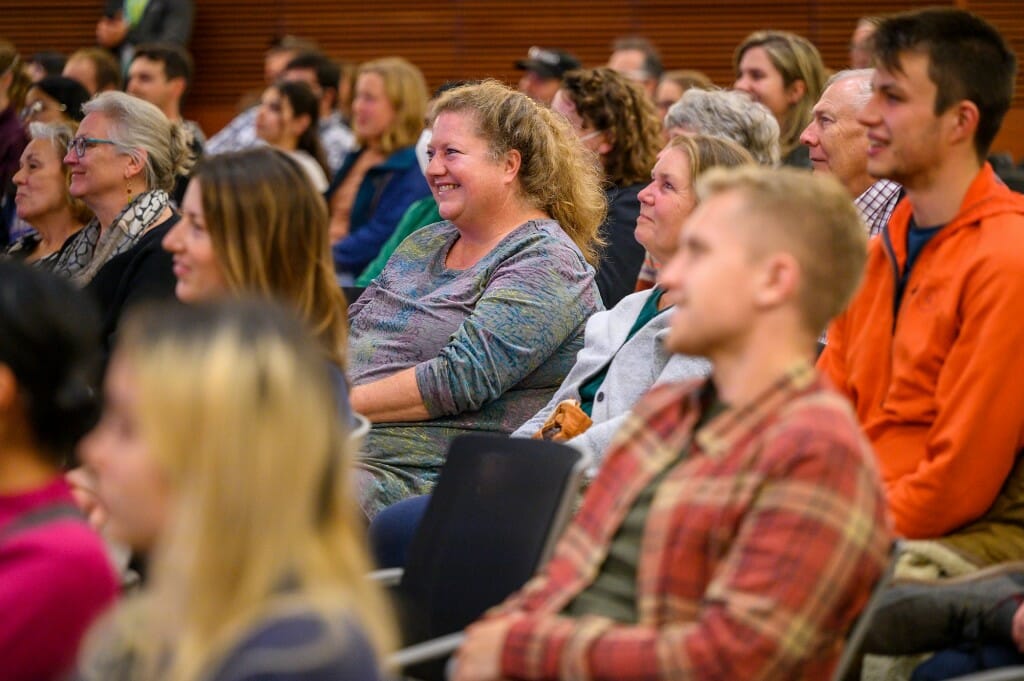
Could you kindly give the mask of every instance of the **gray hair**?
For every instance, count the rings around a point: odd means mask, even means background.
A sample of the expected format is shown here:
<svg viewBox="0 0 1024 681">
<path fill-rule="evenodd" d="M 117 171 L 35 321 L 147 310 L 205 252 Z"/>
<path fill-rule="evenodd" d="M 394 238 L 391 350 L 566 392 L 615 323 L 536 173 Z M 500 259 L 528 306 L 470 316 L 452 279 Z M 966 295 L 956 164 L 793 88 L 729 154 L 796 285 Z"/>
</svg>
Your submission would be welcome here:
<svg viewBox="0 0 1024 681">
<path fill-rule="evenodd" d="M 29 135 L 32 140 L 47 140 L 51 142 L 58 151 L 60 156 L 66 154 L 71 140 L 74 136 L 77 123 L 73 126 L 66 123 L 44 123 L 36 121 L 29 124 Z"/>
<path fill-rule="evenodd" d="M 750 99 L 745 93 L 722 90 L 704 90 L 692 88 L 684 93 L 678 102 L 671 106 L 664 120 L 664 128 L 683 127 L 694 133 L 730 139 L 749 151 L 759 165 L 776 166 L 780 163 L 780 129 L 777 120 L 765 106 Z"/>
<path fill-rule="evenodd" d="M 826 81 L 823 92 L 833 85 L 843 81 L 856 79 L 858 82 L 858 86 L 855 92 L 857 100 L 856 107 L 859 110 L 866 105 L 872 94 L 872 80 L 875 71 L 872 67 L 862 69 L 847 69 L 839 71 L 834 74 Z"/>
<path fill-rule="evenodd" d="M 155 105 L 122 92 L 111 91 L 99 94 L 83 105 L 84 114 L 99 113 L 111 120 L 110 138 L 123 151 L 144 162 L 147 189 L 160 189 L 168 191 L 173 187 L 176 176 L 187 174 L 195 160 L 191 147 L 192 135 L 179 123 L 172 123 Z"/>
</svg>

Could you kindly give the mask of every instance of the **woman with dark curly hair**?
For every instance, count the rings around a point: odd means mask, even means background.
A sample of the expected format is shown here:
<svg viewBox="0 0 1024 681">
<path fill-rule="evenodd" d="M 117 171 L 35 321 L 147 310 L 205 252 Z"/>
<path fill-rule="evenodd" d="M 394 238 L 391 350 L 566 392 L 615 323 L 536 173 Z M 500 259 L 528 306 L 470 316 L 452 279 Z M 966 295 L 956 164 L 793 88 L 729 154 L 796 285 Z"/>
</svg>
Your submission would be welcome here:
<svg viewBox="0 0 1024 681">
<path fill-rule="evenodd" d="M 661 125 L 654 105 L 639 86 L 613 70 L 605 67 L 572 71 L 566 74 L 551 107 L 566 117 L 582 142 L 598 159 L 604 174 L 608 213 L 599 233 L 607 245 L 598 266 L 596 279 L 605 306 L 610 309 L 623 297 L 633 292 L 645 251 L 633 235 L 640 208 L 637 194 L 648 182 L 661 145 Z"/>
</svg>

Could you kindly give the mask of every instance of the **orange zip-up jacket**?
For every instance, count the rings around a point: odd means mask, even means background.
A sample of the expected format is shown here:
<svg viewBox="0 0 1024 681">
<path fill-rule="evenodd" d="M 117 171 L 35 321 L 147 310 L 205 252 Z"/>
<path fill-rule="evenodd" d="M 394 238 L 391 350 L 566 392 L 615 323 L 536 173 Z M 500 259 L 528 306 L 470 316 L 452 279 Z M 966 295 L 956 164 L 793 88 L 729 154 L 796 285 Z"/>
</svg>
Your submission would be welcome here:
<svg viewBox="0 0 1024 681">
<path fill-rule="evenodd" d="M 986 163 L 968 189 L 958 214 L 923 247 L 908 277 L 901 300 L 896 302 L 896 287 L 907 258 L 907 234 L 913 209 L 906 198 L 897 206 L 887 228 L 870 243 L 864 281 L 847 310 L 835 319 L 828 332 L 828 344 L 817 366 L 852 401 L 859 420 L 875 450 L 886 489 L 889 507 L 898 533 L 909 538 L 938 538 L 981 516 L 994 501 L 1024 442 L 1024 197 L 1007 189 Z"/>
</svg>

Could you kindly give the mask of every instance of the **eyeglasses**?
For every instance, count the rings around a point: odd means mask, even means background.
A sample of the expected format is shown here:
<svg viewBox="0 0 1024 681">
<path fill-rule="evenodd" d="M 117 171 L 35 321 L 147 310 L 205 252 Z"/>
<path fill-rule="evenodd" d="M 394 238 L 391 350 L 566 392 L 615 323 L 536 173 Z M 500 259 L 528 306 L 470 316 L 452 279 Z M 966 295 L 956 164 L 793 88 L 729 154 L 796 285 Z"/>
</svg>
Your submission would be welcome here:
<svg viewBox="0 0 1024 681">
<path fill-rule="evenodd" d="M 22 120 L 27 120 L 41 113 L 47 109 L 46 103 L 42 100 L 37 100 L 31 104 L 25 106 L 21 111 L 20 116 Z M 60 112 L 65 112 L 67 108 L 64 104 L 58 103 L 54 108 Z"/>
<path fill-rule="evenodd" d="M 68 144 L 68 150 L 75 152 L 76 156 L 80 159 L 84 156 L 87 149 L 91 148 L 97 145 L 104 144 L 117 145 L 118 143 L 112 140 L 106 139 L 86 137 L 74 137 Z"/>
</svg>

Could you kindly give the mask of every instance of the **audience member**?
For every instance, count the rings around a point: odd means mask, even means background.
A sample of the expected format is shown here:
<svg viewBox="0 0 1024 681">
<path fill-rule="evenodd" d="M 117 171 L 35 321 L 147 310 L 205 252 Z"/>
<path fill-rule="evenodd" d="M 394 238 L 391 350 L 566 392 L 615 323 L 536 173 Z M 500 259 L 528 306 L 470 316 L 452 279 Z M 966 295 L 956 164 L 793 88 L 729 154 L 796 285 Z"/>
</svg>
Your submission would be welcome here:
<svg viewBox="0 0 1024 681">
<path fill-rule="evenodd" d="M 70 167 L 63 164 L 62 159 L 74 134 L 74 128 L 61 124 L 32 123 L 29 127 L 31 139 L 21 157 L 20 168 L 13 178 L 17 191 L 15 195 L 17 217 L 31 225 L 34 231 L 10 245 L 3 254 L 48 270 L 54 267 L 64 247 L 92 218 L 92 214 L 82 201 L 69 193 Z"/>
<path fill-rule="evenodd" d="M 825 90 L 812 111 L 813 118 L 801 135 L 800 141 L 810 149 L 810 158 L 814 172 L 831 174 L 845 187 L 859 210 L 871 236 L 878 234 L 887 224 L 898 201 L 902 195 L 902 189 L 898 183 L 882 178 L 876 179 L 867 172 L 869 143 L 866 127 L 858 119 L 858 115 L 871 98 L 873 69 L 840 71 L 826 82 Z"/>
<path fill-rule="evenodd" d="M 47 76 L 31 85 L 25 96 L 25 105 L 21 112 L 22 121 L 26 126 L 34 122 L 50 124 L 54 123 L 73 124 L 77 126 L 85 115 L 81 108 L 92 96 L 78 81 L 62 76 L 56 76 Z"/>
<path fill-rule="evenodd" d="M 126 91 L 130 94 L 153 104 L 173 123 L 181 124 L 191 137 L 190 149 L 196 159 L 202 155 L 205 136 L 197 122 L 184 119 L 181 113 L 181 104 L 193 78 L 193 66 L 191 56 L 184 48 L 171 44 L 147 44 L 137 47 L 128 69 Z M 188 175 L 180 175 L 175 178 L 175 186 L 170 194 L 176 206 L 180 204 L 188 183 Z"/>
<path fill-rule="evenodd" d="M 549 563 L 521 590 L 469 628 L 455 659 L 454 681 L 563 678 L 579 671 L 596 680 L 672 678 L 818 680 L 828 678 L 840 652 L 844 633 L 867 599 L 886 561 L 889 543 L 884 499 L 870 448 L 847 404 L 811 366 L 816 336 L 829 317 L 841 310 L 860 280 L 867 238 L 846 192 L 835 181 L 802 172 L 750 167 L 711 171 L 697 183 L 701 202 L 681 232 L 679 249 L 661 275 L 668 301 L 675 306 L 666 343 L 672 352 L 707 356 L 714 367 L 710 379 L 658 386 L 636 404 Z"/>
<path fill-rule="evenodd" d="M 318 133 L 318 119 L 319 103 L 317 97 L 306 83 L 299 81 L 281 81 L 265 90 L 255 123 L 258 137 L 271 146 L 287 153 L 303 170 L 311 185 L 319 194 L 327 188 L 326 164 Z"/>
<path fill-rule="evenodd" d="M 176 176 L 187 173 L 193 161 L 188 145 L 188 135 L 179 124 L 171 123 L 154 105 L 121 92 L 100 93 L 83 107 L 86 114 L 63 160 L 71 169 L 70 195 L 83 200 L 96 217 L 64 246 L 53 270 L 90 291 L 98 302 L 103 321 L 103 338 L 111 339 L 123 310 L 147 299 L 172 297 L 175 283 L 170 256 L 160 248 L 160 242 L 177 219 L 168 195 Z"/>
<path fill-rule="evenodd" d="M 638 273 L 644 257 L 644 248 L 633 235 L 640 209 L 637 194 L 647 182 L 656 159 L 661 139 L 659 122 L 652 102 L 634 82 L 610 68 L 573 70 L 564 76 L 561 87 L 552 102 L 552 109 L 564 115 L 583 144 L 594 156 L 603 172 L 608 213 L 599 233 L 604 249 L 597 267 L 596 281 L 605 307 L 609 309 L 634 290 Z"/>
<path fill-rule="evenodd" d="M 33 271 L 18 264 L 0 262 L 3 293 L 0 297 L 0 612 L 0 647 L 4 681 L 54 681 L 63 678 L 73 664 L 81 638 L 94 618 L 110 605 L 117 593 L 117 583 L 102 542 L 79 514 L 61 471 L 78 438 L 87 431 L 96 412 L 90 382 L 95 367 L 97 319 L 88 301 L 65 282 L 47 273 Z"/>
<path fill-rule="evenodd" d="M 85 48 L 74 51 L 65 64 L 62 75 L 75 80 L 82 84 L 92 95 L 108 91 L 121 89 L 122 79 L 121 69 L 116 59 L 107 50 L 100 48 Z"/>
<path fill-rule="evenodd" d="M 33 83 L 37 82 L 47 76 L 60 76 L 66 63 L 66 58 L 63 53 L 54 51 L 43 51 L 35 53 L 26 63 L 25 68 L 28 76 Z"/>
<path fill-rule="evenodd" d="M 348 390 L 343 371 L 346 364 L 347 344 L 346 300 L 335 282 L 327 233 L 327 213 L 321 196 L 311 187 L 302 169 L 281 152 L 263 148 L 206 158 L 197 165 L 182 205 L 182 218 L 164 237 L 163 246 L 174 255 L 175 293 L 179 300 L 190 304 L 231 295 L 251 295 L 278 300 L 294 308 L 320 341 L 329 363 L 344 423 L 350 422 Z"/>
<path fill-rule="evenodd" d="M 194 0 L 165 0 L 159 1 L 141 0 L 106 0 L 105 15 L 96 23 L 96 40 L 100 46 L 118 53 L 124 66 L 131 63 L 136 46 L 151 43 L 168 43 L 187 47 L 192 33 L 194 12 Z"/>
<path fill-rule="evenodd" d="M 670 107 L 678 101 L 687 90 L 694 88 L 708 90 L 714 87 L 710 79 L 700 71 L 685 69 L 687 70 L 674 70 L 665 72 L 659 81 L 656 89 L 654 99 L 660 117 L 663 121 Z"/>
<path fill-rule="evenodd" d="M 306 52 L 297 56 L 287 64 L 284 75 L 285 80 L 299 80 L 310 86 L 319 103 L 317 132 L 327 165 L 327 171 L 331 176 L 338 171 L 347 156 L 357 148 L 356 140 L 352 131 L 343 120 L 340 110 L 341 95 L 340 91 L 341 71 L 339 64 L 323 55 L 315 52 Z M 346 95 L 351 100 L 351 92 Z"/>
<path fill-rule="evenodd" d="M 563 50 L 544 48 L 534 46 L 529 49 L 527 58 L 516 61 L 516 68 L 524 72 L 518 83 L 518 90 L 541 104 L 550 106 L 555 94 L 559 89 L 562 79 L 566 72 L 579 68 L 583 65 L 575 56 Z"/>
<path fill-rule="evenodd" d="M 460 432 L 479 430 L 510 432 L 544 405 L 569 370 L 581 345 L 585 320 L 601 307 L 593 269 L 586 261 L 595 258 L 594 242 L 605 211 L 598 170 L 564 119 L 525 96 L 489 81 L 457 88 L 442 95 L 431 115 L 433 132 L 427 176 L 444 222 L 416 231 L 400 245 L 385 268 L 350 309 L 350 368 L 353 408 L 375 423 L 364 444 L 359 473 L 363 509 L 370 515 L 402 498 L 429 491 L 436 479 L 449 441 Z"/>
<path fill-rule="evenodd" d="M 878 458 L 896 530 L 905 537 L 926 539 L 954 535 L 939 544 L 980 563 L 1024 555 L 1019 499 L 1014 500 L 1006 517 L 986 516 L 987 529 L 975 533 L 969 524 L 991 508 L 1000 510 L 997 497 L 1024 442 L 1024 384 L 1006 378 L 1024 375 L 1019 349 L 1024 341 L 1018 306 L 1024 292 L 1024 253 L 1006 246 L 1024 237 L 1024 199 L 999 183 L 984 158 L 1011 102 L 1016 59 L 999 33 L 982 19 L 959 9 L 931 9 L 886 18 L 875 33 L 876 68 L 872 96 L 857 118 L 868 129 L 868 173 L 901 183 L 907 193 L 879 238 L 871 242 L 865 283 L 847 309 L 829 328 L 829 343 L 819 362 L 822 371 L 849 397 Z"/>
<path fill-rule="evenodd" d="M 779 124 L 765 106 L 751 100 L 744 94 L 733 91 L 692 89 L 684 93 L 678 102 L 671 107 L 664 121 L 664 127 L 671 138 L 680 135 L 706 135 L 728 139 L 735 142 L 748 151 L 759 164 L 773 167 L 779 164 Z M 636 291 L 645 290 L 654 286 L 660 264 L 648 252 L 637 278 Z"/>
<path fill-rule="evenodd" d="M 364 63 L 360 66 L 353 109 L 353 127 L 360 145 L 360 150 L 350 155 L 333 179 L 326 193 L 331 217 L 330 228 L 335 266 L 341 281 L 349 285 L 377 254 L 411 204 L 430 193 L 417 164 L 414 146 L 422 131 L 428 93 L 422 74 L 416 66 L 397 56 Z"/>
<path fill-rule="evenodd" d="M 418 229 L 442 221 L 436 202 L 432 194 L 413 203 L 402 217 L 394 231 L 381 248 L 374 260 L 370 262 L 355 281 L 355 286 L 365 288 L 382 271 L 390 257 L 405 238 Z M 424 177 L 429 161 L 427 150 L 433 132 L 426 126 L 415 146 L 416 160 Z M 428 111 L 443 93 L 460 86 L 473 83 L 478 81 L 459 80 L 445 82 L 435 90 L 427 107 Z"/>
<path fill-rule="evenodd" d="M 285 68 L 295 57 L 306 52 L 314 52 L 319 49 L 313 41 L 286 35 L 274 41 L 264 55 L 264 79 L 265 87 L 255 93 L 243 97 L 244 106 L 240 106 L 241 112 L 219 131 L 208 140 L 204 148 L 205 154 L 212 155 L 251 148 L 260 144 L 255 128 L 255 120 L 262 94 L 266 87 L 274 84 L 285 75 Z"/>
<path fill-rule="evenodd" d="M 859 19 L 852 34 L 849 49 L 849 61 L 851 69 L 864 69 L 872 67 L 872 51 L 871 40 L 878 26 L 882 21 L 881 17 L 867 16 Z"/>
<path fill-rule="evenodd" d="M 380 679 L 379 659 L 391 639 L 387 604 L 375 585 L 364 578 L 369 566 L 350 483 L 351 460 L 344 431 L 332 416 L 335 408 L 321 353 L 294 317 L 264 301 L 149 309 L 126 325 L 107 374 L 103 417 L 81 446 L 82 459 L 96 471 L 109 534 L 149 556 L 149 577 L 141 594 L 122 603 L 89 637 L 77 674 L 84 681 L 119 679 L 205 679 L 209 681 L 248 679 Z"/>
<path fill-rule="evenodd" d="M 827 73 L 817 49 L 811 42 L 801 36 L 782 31 L 757 31 L 746 38 L 734 52 L 734 65 L 737 75 L 734 88 L 747 93 L 756 101 L 765 105 L 779 121 L 781 149 L 784 165 L 810 168 L 808 151 L 799 141 L 799 136 L 811 119 L 811 110 L 820 96 Z"/>
<path fill-rule="evenodd" d="M 575 400 L 593 423 L 581 434 L 567 441 L 587 454 L 592 471 L 599 466 L 615 433 L 624 422 L 630 409 L 652 385 L 707 375 L 709 368 L 705 360 L 669 352 L 664 343 L 669 331 L 670 305 L 661 286 L 625 297 L 610 310 L 594 314 L 587 322 L 583 348 L 570 372 L 548 404 L 514 432 L 514 436 L 530 437 L 537 433 L 563 400 Z M 714 167 L 731 167 L 754 162 L 750 154 L 729 140 L 705 136 L 681 136 L 672 140 L 660 153 L 656 164 L 650 174 L 651 180 L 638 195 L 641 208 L 635 223 L 636 239 L 661 262 L 667 262 L 676 251 L 682 224 L 697 205 L 695 185 L 700 174 Z"/>
<path fill-rule="evenodd" d="M 14 189 L 10 180 L 18 168 L 19 160 L 28 142 L 26 134 L 19 117 L 30 82 L 24 73 L 20 56 L 12 44 L 0 38 L 0 249 L 21 236 L 16 230 L 12 230 Z"/>
<path fill-rule="evenodd" d="M 613 51 L 607 63 L 608 68 L 618 72 L 627 78 L 641 85 L 648 98 L 653 102 L 655 98 L 655 92 L 664 71 L 662 61 L 659 52 L 648 39 L 641 37 L 627 37 L 618 39 L 613 44 Z"/>
<path fill-rule="evenodd" d="M 533 437 L 567 442 L 585 454 L 590 478 L 595 475 L 614 436 L 638 399 L 654 385 L 707 375 L 710 368 L 704 359 L 669 353 L 664 346 L 671 310 L 660 289 L 629 295 L 610 310 L 594 313 L 586 323 L 584 345 L 568 375 L 547 405 L 511 434 L 515 437 Z M 641 212 L 636 222 L 636 239 L 666 262 L 677 249 L 680 227 L 696 204 L 694 182 L 701 173 L 715 166 L 730 167 L 754 162 L 747 152 L 731 141 L 702 136 L 676 138 L 662 150 L 652 172 L 652 181 L 640 192 Z M 404 563 L 403 556 L 429 501 L 428 495 L 407 499 L 381 511 L 370 524 L 369 537 L 381 567 L 398 567 Z M 567 422 L 582 424 L 583 433 L 566 426 Z M 558 425 L 557 432 L 548 431 L 552 425 Z"/>
</svg>

